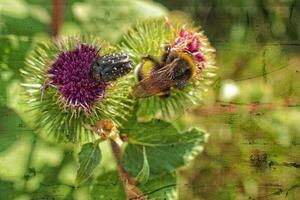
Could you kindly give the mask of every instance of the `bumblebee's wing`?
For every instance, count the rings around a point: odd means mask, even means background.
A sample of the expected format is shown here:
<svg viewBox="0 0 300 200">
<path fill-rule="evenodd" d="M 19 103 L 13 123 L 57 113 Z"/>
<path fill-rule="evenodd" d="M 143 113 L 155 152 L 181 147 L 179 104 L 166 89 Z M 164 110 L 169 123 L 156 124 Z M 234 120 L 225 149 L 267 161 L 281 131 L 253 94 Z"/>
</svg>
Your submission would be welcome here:
<svg viewBox="0 0 300 200">
<path fill-rule="evenodd" d="M 162 80 L 150 79 L 150 77 L 146 79 L 145 79 L 135 86 L 133 90 L 133 96 L 140 98 L 148 97 L 161 94 L 162 96 L 167 91 L 170 89 L 170 81 L 168 80 Z"/>
<path fill-rule="evenodd" d="M 134 97 L 140 98 L 147 97 L 160 94 L 163 94 L 170 89 L 170 87 L 176 84 L 176 83 L 177 82 L 172 79 L 172 68 L 165 66 L 165 67 L 153 73 L 148 77 L 139 82 L 134 88 L 133 93 Z"/>
</svg>

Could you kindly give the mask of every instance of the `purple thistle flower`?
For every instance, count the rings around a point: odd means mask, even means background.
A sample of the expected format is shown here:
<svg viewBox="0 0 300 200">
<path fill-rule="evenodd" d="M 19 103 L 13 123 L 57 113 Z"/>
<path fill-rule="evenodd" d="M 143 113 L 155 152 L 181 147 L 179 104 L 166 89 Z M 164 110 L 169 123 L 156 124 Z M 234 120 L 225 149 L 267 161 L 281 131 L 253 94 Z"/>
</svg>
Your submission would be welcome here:
<svg viewBox="0 0 300 200">
<path fill-rule="evenodd" d="M 199 42 L 198 38 L 194 38 L 191 40 L 192 41 L 187 44 L 187 48 L 190 52 L 194 53 L 199 51 L 200 44 L 200 40 Z"/>
<path fill-rule="evenodd" d="M 77 108 L 82 108 L 87 111 L 96 101 L 103 98 L 105 94 L 105 89 L 110 85 L 106 82 L 93 79 L 90 72 L 93 64 L 94 59 L 97 57 L 97 49 L 91 47 L 86 44 L 82 44 L 77 48 L 72 51 L 64 52 L 60 53 L 57 60 L 53 63 L 51 68 L 48 72 L 50 79 L 50 85 L 53 85 L 57 87 L 59 91 L 66 101 L 67 105 Z"/>
<path fill-rule="evenodd" d="M 99 38 L 91 36 L 72 36 L 60 38 L 60 40 L 39 44 L 35 50 L 31 52 L 26 60 L 26 64 L 24 68 L 21 72 L 23 76 L 23 86 L 26 92 L 26 99 L 32 111 L 30 119 L 35 129 L 41 131 L 48 139 L 50 135 L 55 136 L 49 138 L 65 142 L 67 141 L 74 142 L 86 142 L 94 139 L 93 135 L 88 127 L 96 123 L 97 121 L 107 119 L 112 120 L 115 124 L 120 125 L 129 114 L 134 104 L 133 100 L 128 98 L 130 92 L 131 78 L 126 79 L 121 78 L 117 80 L 104 80 L 100 73 L 104 70 L 97 65 L 103 58 L 102 53 L 110 56 L 116 54 L 114 47 Z M 96 73 L 97 77 L 94 72 L 96 67 L 101 71 Z M 111 71 L 115 69 L 110 65 L 104 65 L 109 66 Z M 101 52 L 99 54 L 99 48 L 101 48 Z"/>
<path fill-rule="evenodd" d="M 193 31 L 188 31 L 183 28 L 185 27 L 182 27 L 179 32 L 178 36 L 175 41 L 173 45 L 173 48 L 180 49 L 188 52 L 191 53 L 198 62 L 198 66 L 201 70 L 204 66 L 204 63 L 206 60 L 203 54 L 200 49 L 201 44 L 200 39 L 198 36 L 198 33 Z"/>
</svg>

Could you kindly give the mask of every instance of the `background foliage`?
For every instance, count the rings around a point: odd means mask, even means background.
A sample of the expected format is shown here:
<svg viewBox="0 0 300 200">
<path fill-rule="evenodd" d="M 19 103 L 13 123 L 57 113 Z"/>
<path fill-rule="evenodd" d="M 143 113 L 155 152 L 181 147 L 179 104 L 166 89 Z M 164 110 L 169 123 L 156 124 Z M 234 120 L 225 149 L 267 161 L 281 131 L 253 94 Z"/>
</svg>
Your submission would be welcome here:
<svg viewBox="0 0 300 200">
<path fill-rule="evenodd" d="M 300 2 L 296 0 L 264 0 L 246 1 L 238 0 L 232 1 L 226 0 L 216 1 L 193 0 L 183 1 L 178 0 L 136 1 L 131 0 L 95 1 L 88 0 L 82 1 L 69 0 L 60 34 L 66 35 L 83 32 L 97 35 L 114 43 L 119 43 L 121 34 L 135 24 L 137 18 L 141 20 L 163 15 L 168 13 L 180 19 L 186 19 L 202 26 L 217 51 L 217 60 L 220 76 L 213 89 L 208 92 L 204 105 L 193 110 L 176 120 L 176 126 L 182 130 L 194 125 L 211 133 L 203 153 L 198 156 L 192 164 L 178 171 L 179 179 L 177 183 L 180 199 L 297 199 L 300 195 L 300 175 L 299 171 L 300 155 L 300 120 L 299 101 L 300 91 L 299 68 Z M 90 193 L 96 200 L 101 187 L 106 188 L 117 182 L 103 183 L 103 179 L 115 180 L 114 165 L 107 143 L 101 144 L 102 156 L 102 165 L 96 169 L 95 175 L 100 175 L 91 191 L 87 187 L 92 180 L 88 180 L 85 185 L 75 189 L 73 185 L 76 172 L 76 162 L 73 156 L 78 153 L 75 146 L 60 146 L 54 145 L 37 136 L 27 125 L 25 114 L 27 106 L 21 103 L 20 76 L 19 70 L 23 65 L 24 59 L 30 50 L 34 48 L 36 42 L 49 39 L 51 32 L 51 3 L 46 0 L 0 0 L 0 107 L 0 199 L 86 199 Z M 117 192 L 107 190 L 107 194 L 103 193 L 103 199 L 109 194 Z M 164 179 L 168 182 L 168 173 Z"/>
</svg>

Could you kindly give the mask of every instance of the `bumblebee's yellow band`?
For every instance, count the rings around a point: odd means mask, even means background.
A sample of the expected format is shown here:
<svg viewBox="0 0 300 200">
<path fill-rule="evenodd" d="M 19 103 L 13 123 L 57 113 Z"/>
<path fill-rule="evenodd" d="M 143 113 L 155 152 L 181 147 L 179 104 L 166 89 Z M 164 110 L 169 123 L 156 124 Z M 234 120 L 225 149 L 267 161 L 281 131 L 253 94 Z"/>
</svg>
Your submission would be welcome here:
<svg viewBox="0 0 300 200">
<path fill-rule="evenodd" d="M 193 60 L 193 58 L 190 54 L 183 52 L 179 52 L 178 54 L 180 58 L 184 59 L 188 64 L 191 68 L 191 72 L 192 76 L 196 73 L 196 66 L 197 68 L 196 63 L 194 58 Z"/>
<path fill-rule="evenodd" d="M 148 60 L 144 62 L 142 67 L 141 70 L 143 71 L 141 71 L 142 73 L 141 74 L 143 78 L 145 78 L 149 76 L 151 72 L 154 67 L 154 63 L 153 62 L 149 60 L 148 62 Z"/>
</svg>

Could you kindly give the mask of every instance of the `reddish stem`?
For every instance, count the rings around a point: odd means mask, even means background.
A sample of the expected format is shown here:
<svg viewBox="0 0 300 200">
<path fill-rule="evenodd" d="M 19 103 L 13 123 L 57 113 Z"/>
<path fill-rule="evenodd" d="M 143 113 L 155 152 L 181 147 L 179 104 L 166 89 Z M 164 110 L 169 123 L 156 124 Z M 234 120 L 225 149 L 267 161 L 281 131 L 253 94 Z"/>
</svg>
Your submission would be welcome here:
<svg viewBox="0 0 300 200">
<path fill-rule="evenodd" d="M 116 162 L 118 172 L 122 183 L 124 187 L 125 192 L 128 200 L 145 200 L 147 199 L 144 195 L 139 189 L 136 185 L 137 183 L 134 178 L 129 175 L 124 168 L 121 162 L 121 150 L 118 144 L 112 140 L 111 139 L 111 143 L 112 151 L 114 155 Z"/>
<path fill-rule="evenodd" d="M 222 102 L 218 102 L 211 106 L 205 106 L 198 108 L 193 112 L 197 114 L 203 116 L 220 115 L 228 113 L 235 113 L 239 111 L 240 110 L 246 110 L 247 112 L 255 114 L 255 113 L 259 114 L 260 111 L 271 110 L 280 109 L 289 107 L 300 107 L 299 100 L 297 99 L 293 99 L 289 98 L 291 99 L 286 99 L 285 101 L 278 103 L 255 103 L 257 102 L 242 104 L 244 103 L 240 103 L 228 102 L 230 103 Z"/>
<path fill-rule="evenodd" d="M 62 24 L 64 15 L 65 4 L 65 0 L 52 0 L 52 36 L 56 38 L 57 38 L 60 30 L 60 28 Z"/>
</svg>

